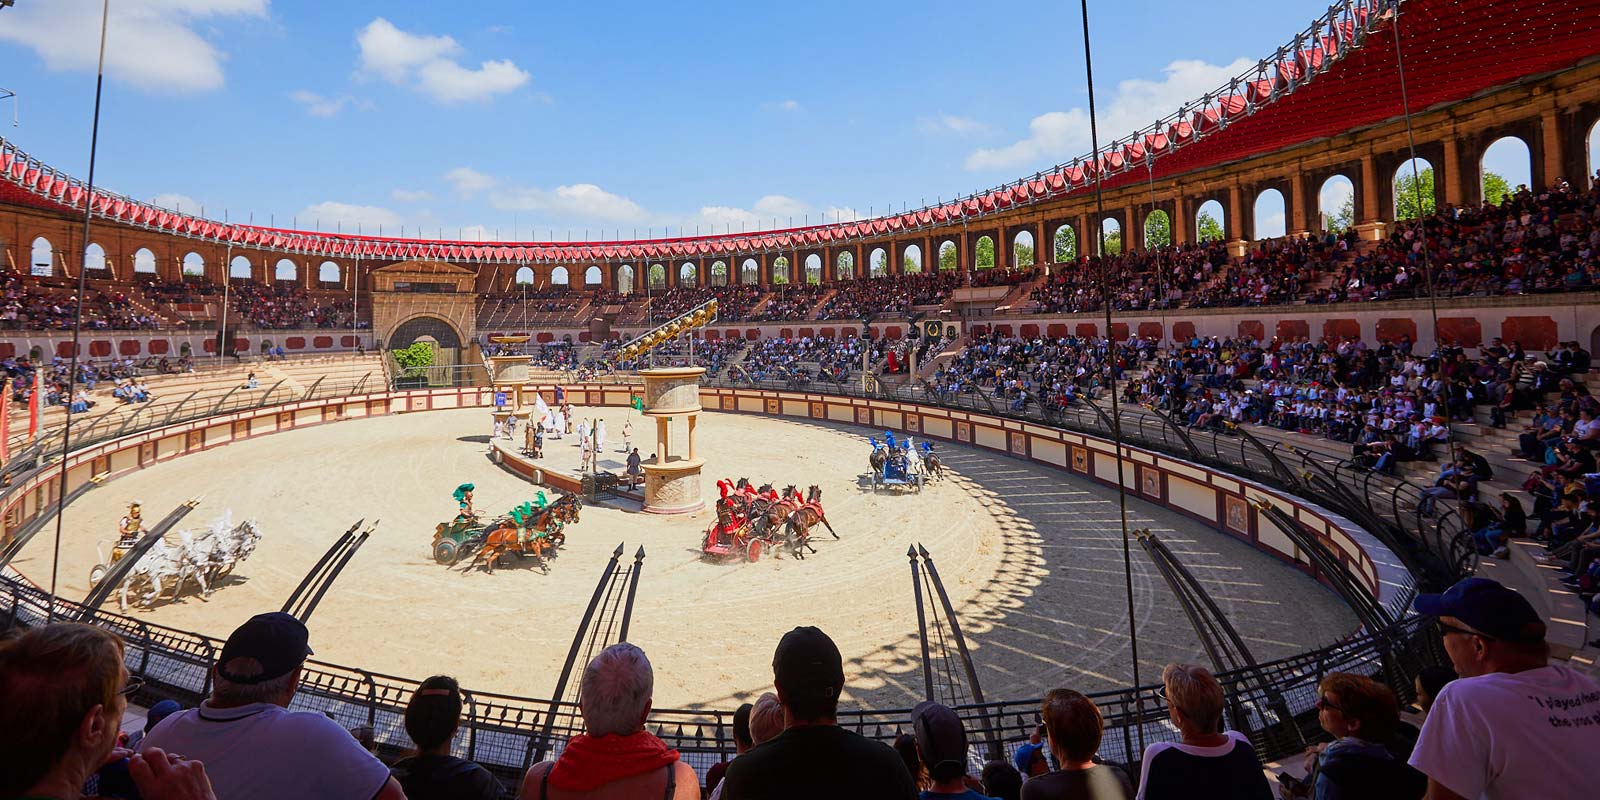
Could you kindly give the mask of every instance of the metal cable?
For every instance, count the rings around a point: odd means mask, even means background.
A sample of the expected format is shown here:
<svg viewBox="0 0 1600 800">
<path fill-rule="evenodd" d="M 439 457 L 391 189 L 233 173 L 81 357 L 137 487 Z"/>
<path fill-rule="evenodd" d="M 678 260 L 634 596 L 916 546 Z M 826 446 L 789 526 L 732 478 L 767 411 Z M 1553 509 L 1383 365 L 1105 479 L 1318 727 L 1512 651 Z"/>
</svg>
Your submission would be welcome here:
<svg viewBox="0 0 1600 800">
<path fill-rule="evenodd" d="M 59 479 L 51 565 L 49 619 L 53 622 L 59 569 L 60 548 L 68 477 L 68 458 L 73 417 L 71 406 L 75 394 L 84 300 L 87 289 L 87 258 L 80 254 L 80 273 L 78 277 L 76 305 L 73 320 L 72 348 L 70 356 L 67 393 L 68 411 L 62 432 Z M 91 145 L 84 203 L 83 232 L 80 253 L 86 253 L 89 241 L 94 198 L 93 192 L 104 69 L 106 36 L 109 10 L 109 0 L 103 0 L 99 56 L 91 132 Z M 36 379 L 34 400 L 42 418 L 44 398 L 37 396 L 43 385 L 42 380 Z M 42 363 L 34 365 L 36 372 L 44 367 Z M 67 262 L 63 256 L 63 268 Z"/>
<path fill-rule="evenodd" d="M 1128 527 L 1124 453 L 1116 376 L 1116 345 L 1112 327 L 1112 303 L 1110 261 L 1105 253 L 1103 184 L 1098 141 L 1087 0 L 1079 0 L 1082 16 L 1087 88 L 1095 186 L 1096 217 L 1095 224 L 1096 240 L 1099 244 L 1101 289 L 1106 330 L 1106 371 L 1111 410 L 1111 435 L 1116 452 L 1118 501 L 1122 539 L 1128 627 L 1133 685 L 1140 686 L 1136 609 L 1132 580 L 1131 540 Z M 1142 695 L 1135 691 L 1136 719 L 1143 719 Z M 1143 750 L 1145 739 L 1142 725 L 1138 725 L 1140 750 Z M 1125 232 L 1123 239 L 1124 252 L 1131 232 Z"/>
</svg>

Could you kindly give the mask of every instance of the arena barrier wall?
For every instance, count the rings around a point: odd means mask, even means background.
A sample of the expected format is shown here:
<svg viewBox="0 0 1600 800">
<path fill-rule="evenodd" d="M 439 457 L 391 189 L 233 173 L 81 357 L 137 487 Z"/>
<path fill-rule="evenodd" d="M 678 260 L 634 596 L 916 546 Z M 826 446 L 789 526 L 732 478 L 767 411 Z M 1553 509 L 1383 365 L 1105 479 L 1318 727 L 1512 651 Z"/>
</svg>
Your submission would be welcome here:
<svg viewBox="0 0 1600 800">
<path fill-rule="evenodd" d="M 1402 610 L 1413 592 L 1412 577 L 1380 541 L 1342 517 L 1265 484 L 1152 450 L 1125 446 L 1121 454 L 1130 493 L 1188 514 L 1310 572 L 1303 555 L 1255 511 L 1255 500 L 1271 502 L 1317 533 L 1387 607 Z M 1003 452 L 1114 485 L 1118 452 L 1111 442 L 1081 432 L 949 406 L 820 393 L 703 386 L 701 399 L 707 409 L 805 418 L 887 428 Z M 1316 683 L 1330 670 L 1377 674 L 1406 698 L 1418 670 L 1443 658 L 1436 634 L 1428 621 L 1410 616 L 1381 631 L 1362 631 L 1334 646 L 1219 676 L 1232 697 L 1241 698 L 1242 716 L 1229 717 L 1230 726 L 1250 736 L 1265 759 L 1296 753 L 1316 730 Z M 491 405 L 491 389 L 454 388 L 392 393 L 355 394 L 236 409 L 95 441 L 76 439 L 66 467 L 68 490 L 99 473 L 115 476 L 238 440 L 361 417 Z M 549 747 L 555 753 L 582 725 L 573 704 L 463 690 L 468 706 L 455 754 L 478 761 L 512 784 L 528 766 L 547 715 L 558 720 Z M 148 681 L 138 701 L 146 704 L 168 698 L 196 704 L 210 692 L 210 667 L 222 645 L 215 637 L 146 623 L 135 617 L 95 610 L 91 619 L 126 638 L 128 668 Z M 346 726 L 370 725 L 387 755 L 408 747 L 401 717 L 416 681 L 345 666 L 310 662 L 293 708 L 324 711 Z M 1102 757 L 1120 763 L 1136 762 L 1145 742 L 1176 739 L 1152 685 L 1093 694 L 1107 720 Z M 732 754 L 731 709 L 654 710 L 648 725 L 701 772 Z M 978 760 L 984 743 L 997 740 L 1013 751 L 1036 725 L 1038 699 L 1028 698 L 960 707 Z M 0 578 L 5 628 L 76 617 L 82 610 L 8 569 Z M 0 491 L 6 532 L 14 530 L 59 496 L 60 465 L 41 466 Z M 840 724 L 867 736 L 888 740 L 906 725 L 910 709 L 841 709 Z M 582 405 L 625 405 L 631 393 L 626 385 L 575 384 L 565 387 L 572 402 Z M 1242 448 L 1242 472 L 1267 476 Z M 1367 496 L 1399 498 L 1403 487 Z"/>
</svg>

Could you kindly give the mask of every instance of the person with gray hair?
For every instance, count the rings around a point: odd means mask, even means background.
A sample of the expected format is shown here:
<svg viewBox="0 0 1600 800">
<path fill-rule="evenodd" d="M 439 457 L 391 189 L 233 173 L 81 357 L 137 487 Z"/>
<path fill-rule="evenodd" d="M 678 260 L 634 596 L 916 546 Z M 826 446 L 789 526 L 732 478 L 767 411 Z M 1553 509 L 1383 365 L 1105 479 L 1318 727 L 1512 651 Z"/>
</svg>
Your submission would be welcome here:
<svg viewBox="0 0 1600 800">
<path fill-rule="evenodd" d="M 202 761 L 218 797 L 241 800 L 305 797 L 354 800 L 404 800 L 404 792 L 383 763 L 361 746 L 342 725 L 316 711 L 290 711 L 288 707 L 300 684 L 306 657 L 312 654 L 305 625 L 290 614 L 274 612 L 254 616 L 230 634 L 213 669 L 213 688 L 210 698 L 195 709 L 173 713 L 149 731 L 140 743 L 140 752 L 163 751 Z"/>
<path fill-rule="evenodd" d="M 532 800 L 613 800 L 660 797 L 666 800 L 700 800 L 700 786 L 694 770 L 679 759 L 678 753 L 644 728 L 653 701 L 653 669 L 644 651 L 631 643 L 619 643 L 603 649 L 585 668 L 580 683 L 580 706 L 586 732 L 569 739 L 557 760 L 535 763 L 524 776 L 520 796 Z"/>
</svg>

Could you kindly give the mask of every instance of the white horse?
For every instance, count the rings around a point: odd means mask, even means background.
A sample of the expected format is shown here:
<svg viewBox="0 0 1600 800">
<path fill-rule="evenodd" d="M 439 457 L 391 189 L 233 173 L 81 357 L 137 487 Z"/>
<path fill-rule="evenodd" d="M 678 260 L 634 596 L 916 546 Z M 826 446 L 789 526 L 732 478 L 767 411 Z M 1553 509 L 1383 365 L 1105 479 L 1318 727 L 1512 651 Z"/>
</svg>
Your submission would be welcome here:
<svg viewBox="0 0 1600 800">
<path fill-rule="evenodd" d="M 176 545 L 164 538 L 155 543 L 128 575 L 120 588 L 119 605 L 125 611 L 131 595 L 139 607 L 148 607 L 164 594 L 164 587 L 171 585 L 171 598 L 175 600 L 181 594 L 185 582 L 192 579 L 198 586 L 202 597 L 208 597 L 218 581 L 253 553 L 261 536 L 255 520 L 247 520 L 236 526 L 231 524 L 231 513 L 226 513 L 198 536 L 190 531 L 178 531 Z"/>
</svg>

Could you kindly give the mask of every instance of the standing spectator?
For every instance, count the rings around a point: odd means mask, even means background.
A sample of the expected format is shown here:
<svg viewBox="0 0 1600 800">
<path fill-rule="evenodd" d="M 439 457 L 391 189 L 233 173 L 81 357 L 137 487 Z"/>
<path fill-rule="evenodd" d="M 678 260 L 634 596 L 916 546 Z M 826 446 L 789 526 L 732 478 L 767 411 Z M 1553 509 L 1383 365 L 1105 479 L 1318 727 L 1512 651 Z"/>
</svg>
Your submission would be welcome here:
<svg viewBox="0 0 1600 800">
<path fill-rule="evenodd" d="M 1170 664 L 1163 669 L 1162 681 L 1172 723 L 1181 733 L 1181 743 L 1157 742 L 1149 745 L 1144 752 L 1138 800 L 1166 800 L 1170 798 L 1230 800 L 1271 800 L 1272 795 L 1264 775 L 1261 763 L 1248 739 L 1242 733 L 1222 730 L 1222 718 L 1225 701 L 1223 689 L 1208 669 L 1199 666 Z"/>
<path fill-rule="evenodd" d="M 144 736 L 141 753 L 156 748 L 197 758 L 206 764 L 219 796 L 231 800 L 274 800 L 295 797 L 359 800 L 403 800 L 404 792 L 381 761 L 365 750 L 345 728 L 318 712 L 287 710 L 299 686 L 304 662 L 310 651 L 306 626 L 288 613 L 273 612 L 255 615 L 230 634 L 213 669 L 213 688 L 210 698 L 197 708 L 173 714 Z"/>
<path fill-rule="evenodd" d="M 1592 722 L 1600 717 L 1600 684 L 1560 663 L 1550 663 L 1545 624 L 1524 597 L 1494 580 L 1467 577 L 1442 594 L 1420 594 L 1413 603 L 1419 613 L 1437 618 L 1444 646 L 1460 678 L 1445 685 L 1435 699 L 1409 763 L 1428 776 L 1428 798 L 1550 798 L 1583 796 L 1595 790 L 1595 766 L 1600 763 L 1600 738 Z"/>
<path fill-rule="evenodd" d="M 417 754 L 395 763 L 391 770 L 409 800 L 497 800 L 505 795 L 505 789 L 496 778 L 480 765 L 450 755 L 451 745 L 459 726 L 463 703 L 457 680 L 447 676 L 432 676 L 420 684 L 407 705 L 404 717 L 406 731 L 417 747 Z"/>
<path fill-rule="evenodd" d="M 1031 777 L 1044 774 L 1049 771 L 1049 765 L 1045 755 L 1046 744 L 1044 740 L 1046 732 L 1046 727 L 1043 723 L 1035 727 L 1027 742 L 1019 747 L 1014 755 L 1013 762 L 1016 768 L 1025 779 Z"/>
<path fill-rule="evenodd" d="M 950 708 L 932 701 L 924 701 L 913 708 L 911 721 L 920 762 L 926 765 L 931 783 L 930 787 L 920 792 L 919 800 L 992 800 L 971 787 L 979 782 L 968 778 L 966 769 L 968 752 L 967 739 L 963 725 L 958 715 Z"/>
<path fill-rule="evenodd" d="M 1321 749 L 1313 783 L 1315 800 L 1419 800 L 1427 789 L 1426 778 L 1403 761 L 1404 753 L 1395 753 L 1389 745 L 1400 722 L 1398 701 L 1390 689 L 1367 677 L 1346 673 L 1330 673 L 1320 684 L 1317 705 L 1319 724 L 1336 739 Z"/>
<path fill-rule="evenodd" d="M 115 748 L 128 697 L 140 688 L 143 682 L 130 676 L 123 663 L 124 645 L 116 635 L 88 625 L 60 623 L 29 630 L 0 646 L 0 754 L 0 797 L 78 799 L 86 782 L 106 764 L 121 761 L 143 797 L 214 799 L 201 762 L 182 760 L 157 751 L 150 753 L 152 764 Z"/>
<path fill-rule="evenodd" d="M 1053 689 L 1044 697 L 1041 713 L 1048 735 L 1048 744 L 1060 769 L 1028 778 L 1021 789 L 1024 800 L 1125 800 L 1134 794 L 1126 773 L 1115 766 L 1096 764 L 1094 760 L 1103 736 L 1104 724 L 1103 716 L 1092 700 L 1077 691 L 1066 689 Z"/>
<path fill-rule="evenodd" d="M 566 800 L 580 798 L 663 798 L 667 800 L 700 800 L 700 786 L 695 771 L 644 726 L 653 702 L 653 669 L 647 657 L 639 647 L 625 642 L 606 647 L 585 668 L 580 685 L 580 705 L 586 732 L 570 739 L 556 761 L 545 761 L 530 767 L 524 779 L 520 796 L 529 800 Z"/>
<path fill-rule="evenodd" d="M 728 800 L 772 800 L 828 798 L 832 800 L 908 800 L 917 794 L 909 772 L 892 748 L 839 727 L 836 720 L 838 700 L 844 681 L 842 657 L 831 639 L 816 627 L 798 627 L 785 634 L 776 648 L 773 661 L 775 687 L 784 712 L 785 730 L 780 736 L 746 753 L 729 767 L 722 796 Z"/>
</svg>

